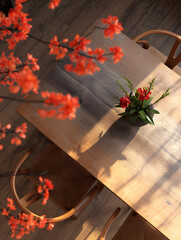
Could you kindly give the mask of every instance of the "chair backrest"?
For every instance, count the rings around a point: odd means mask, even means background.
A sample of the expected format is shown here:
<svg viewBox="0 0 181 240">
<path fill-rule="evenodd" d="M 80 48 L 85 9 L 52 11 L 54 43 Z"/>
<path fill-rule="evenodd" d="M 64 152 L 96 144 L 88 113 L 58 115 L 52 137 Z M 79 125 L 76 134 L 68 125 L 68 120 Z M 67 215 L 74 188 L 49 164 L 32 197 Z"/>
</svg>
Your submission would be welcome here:
<svg viewBox="0 0 181 240">
<path fill-rule="evenodd" d="M 149 44 L 147 40 L 140 40 L 146 36 L 154 34 L 161 34 L 173 37 L 175 40 L 175 41 L 170 51 L 166 61 L 165 64 L 167 66 L 171 69 L 173 69 L 181 60 L 181 51 L 176 57 L 175 55 L 179 45 L 181 41 L 181 36 L 170 31 L 164 30 L 154 29 L 156 30 L 152 30 L 146 31 L 140 34 L 133 38 L 133 42 L 134 40 L 135 42 L 143 45 L 143 48 L 148 49 L 150 45 Z"/>
<path fill-rule="evenodd" d="M 153 227 L 145 220 L 133 210 L 132 209 L 128 216 L 124 222 L 118 230 L 112 239 L 113 240 L 169 240 L 157 230 Z M 101 233 L 100 238 L 99 240 L 106 240 L 107 233 L 114 221 L 118 215 L 121 209 L 119 208 L 118 207 L 108 220 L 104 226 L 104 227 Z"/>
<path fill-rule="evenodd" d="M 22 198 L 22 201 L 19 197 L 16 190 L 16 177 L 18 174 L 20 168 L 25 161 L 27 159 L 31 152 L 31 149 L 28 151 L 23 155 L 15 166 L 12 172 L 11 181 L 11 188 L 13 196 L 18 206 L 25 212 L 32 215 L 37 218 L 41 218 L 42 217 L 34 213 L 26 207 L 40 198 L 36 196 L 34 198 L 34 195 L 31 201 L 30 199 L 29 203 L 31 203 L 26 205 L 26 199 Z M 57 217 L 51 218 L 46 218 L 48 221 L 53 222 L 57 222 L 62 221 L 69 218 L 73 216 L 77 216 L 79 212 L 87 206 L 101 190 L 102 188 L 102 186 L 98 181 L 97 184 L 89 191 L 87 195 L 83 197 L 81 201 L 74 207 L 69 211 Z M 30 192 L 30 195 L 35 194 L 34 190 Z"/>
</svg>

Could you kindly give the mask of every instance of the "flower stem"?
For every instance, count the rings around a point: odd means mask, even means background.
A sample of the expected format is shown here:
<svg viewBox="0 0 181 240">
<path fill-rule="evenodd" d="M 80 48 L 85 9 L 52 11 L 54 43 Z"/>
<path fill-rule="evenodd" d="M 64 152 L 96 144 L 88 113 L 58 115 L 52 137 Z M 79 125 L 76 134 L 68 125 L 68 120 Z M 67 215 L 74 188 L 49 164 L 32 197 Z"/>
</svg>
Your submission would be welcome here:
<svg viewBox="0 0 181 240">
<path fill-rule="evenodd" d="M 30 100 L 15 98 L 11 98 L 7 96 L 1 96 L 0 94 L 0 98 L 14 101 L 21 102 L 25 102 L 38 103 L 44 103 L 44 101 L 42 100 Z"/>
</svg>

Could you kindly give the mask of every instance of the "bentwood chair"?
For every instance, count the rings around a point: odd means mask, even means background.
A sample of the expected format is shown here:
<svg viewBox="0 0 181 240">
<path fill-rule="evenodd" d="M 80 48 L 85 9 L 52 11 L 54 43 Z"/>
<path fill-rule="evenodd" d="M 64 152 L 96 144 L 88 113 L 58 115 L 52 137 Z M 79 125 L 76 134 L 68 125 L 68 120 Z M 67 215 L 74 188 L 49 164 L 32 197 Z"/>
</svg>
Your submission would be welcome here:
<svg viewBox="0 0 181 240">
<path fill-rule="evenodd" d="M 164 236 L 147 222 L 139 215 L 135 212 L 132 210 L 125 221 L 111 240 L 169 240 Z M 117 208 L 116 210 L 109 219 L 105 225 L 102 231 L 100 238 L 100 240 L 108 240 L 106 237 L 108 231 L 119 213 L 121 209 Z"/>
<path fill-rule="evenodd" d="M 66 212 L 60 216 L 49 218 L 46 216 L 49 221 L 54 222 L 62 221 L 66 219 L 71 217 L 75 217 L 87 206 L 102 189 L 102 185 L 69 156 L 54 144 L 49 144 L 40 154 L 35 160 L 32 165 L 29 169 L 22 169 L 21 167 L 30 154 L 31 150 L 27 151 L 18 162 L 14 168 L 11 179 L 11 187 L 14 198 L 16 202 L 23 211 L 30 214 L 33 214 L 34 216 L 39 218 L 40 216 L 33 212 L 28 209 L 31 204 L 39 200 L 43 196 L 37 192 L 36 188 L 39 184 L 38 179 L 40 175 L 44 178 L 47 178 L 51 180 L 55 188 L 50 192 L 50 199 L 63 210 Z M 19 198 L 16 188 L 16 181 L 17 175 L 28 175 L 30 179 L 33 183 L 35 187 L 23 197 Z"/>
<path fill-rule="evenodd" d="M 176 52 L 181 42 L 181 36 L 170 31 L 165 30 L 161 30 L 155 29 L 156 30 L 152 30 L 146 31 L 140 34 L 133 38 L 134 41 L 139 44 L 142 44 L 142 47 L 146 49 L 152 54 L 155 56 L 162 62 L 171 69 L 175 68 L 174 69 L 174 71 L 181 75 L 181 68 L 177 66 L 176 66 L 181 60 L 181 52 L 180 52 L 177 54 Z M 156 34 L 169 36 L 176 40 L 174 42 L 167 57 L 158 50 L 151 46 L 147 40 L 143 40 L 143 38 L 152 34 Z M 178 54 L 177 55 L 177 56 L 174 55 Z"/>
</svg>

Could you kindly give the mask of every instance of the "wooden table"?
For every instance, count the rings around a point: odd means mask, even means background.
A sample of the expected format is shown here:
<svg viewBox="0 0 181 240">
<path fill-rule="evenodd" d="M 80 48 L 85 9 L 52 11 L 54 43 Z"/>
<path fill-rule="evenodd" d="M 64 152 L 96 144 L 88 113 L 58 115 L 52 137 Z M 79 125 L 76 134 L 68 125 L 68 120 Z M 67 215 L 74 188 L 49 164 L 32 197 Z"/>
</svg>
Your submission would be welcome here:
<svg viewBox="0 0 181 240">
<path fill-rule="evenodd" d="M 81 102 L 81 106 L 78 110 L 76 119 L 63 121 L 52 119 L 41 119 L 36 112 L 38 106 L 30 104 L 22 104 L 17 109 L 20 114 L 29 121 L 53 142 L 65 151 L 113 192 L 171 240 L 181 240 L 181 109 L 180 105 L 181 101 L 181 77 L 168 68 L 123 34 L 115 38 L 113 45 L 121 45 L 126 55 L 118 65 L 110 63 L 101 66 L 101 71 L 91 76 L 85 77 L 79 77 L 66 72 L 61 64 L 57 65 L 43 84 L 45 89 L 54 90 L 79 96 Z M 162 114 L 154 116 L 155 126 L 147 125 L 140 128 L 132 126 L 123 119 L 118 116 L 119 109 L 113 108 L 116 101 L 113 95 L 124 96 L 120 92 L 116 80 L 121 81 L 120 75 L 126 76 L 134 83 L 135 87 L 142 87 L 147 86 L 148 82 L 155 76 L 156 78 L 153 94 L 156 100 L 169 86 L 171 90 L 171 94 L 165 99 L 157 104 L 156 109 Z M 93 40 L 95 47 L 103 44 L 105 48 L 111 40 L 103 39 L 101 32 L 94 31 L 90 38 Z"/>
</svg>

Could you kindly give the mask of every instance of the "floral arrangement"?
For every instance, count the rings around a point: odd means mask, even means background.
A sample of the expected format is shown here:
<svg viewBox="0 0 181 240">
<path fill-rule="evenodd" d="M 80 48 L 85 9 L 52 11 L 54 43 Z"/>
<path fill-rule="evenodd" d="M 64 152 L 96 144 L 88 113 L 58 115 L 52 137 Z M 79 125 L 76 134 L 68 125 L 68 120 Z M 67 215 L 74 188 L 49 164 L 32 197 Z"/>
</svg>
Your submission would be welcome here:
<svg viewBox="0 0 181 240">
<path fill-rule="evenodd" d="M 117 81 L 122 91 L 126 94 L 125 97 L 121 97 L 119 100 L 119 103 L 114 106 L 116 107 L 120 107 L 125 109 L 125 112 L 118 114 L 124 116 L 132 123 L 135 123 L 139 118 L 143 120 L 146 123 L 154 125 L 153 116 L 155 114 L 159 114 L 158 110 L 153 109 L 153 105 L 157 103 L 162 99 L 169 95 L 170 93 L 168 88 L 157 100 L 152 103 L 150 102 L 154 99 L 151 96 L 151 90 L 153 89 L 153 85 L 155 80 L 155 78 L 150 82 L 148 87 L 138 88 L 139 89 L 134 88 L 132 82 L 130 81 L 125 77 L 122 78 L 125 80 L 127 86 L 131 91 L 129 94 L 126 89 L 123 87 L 121 83 Z"/>
</svg>

